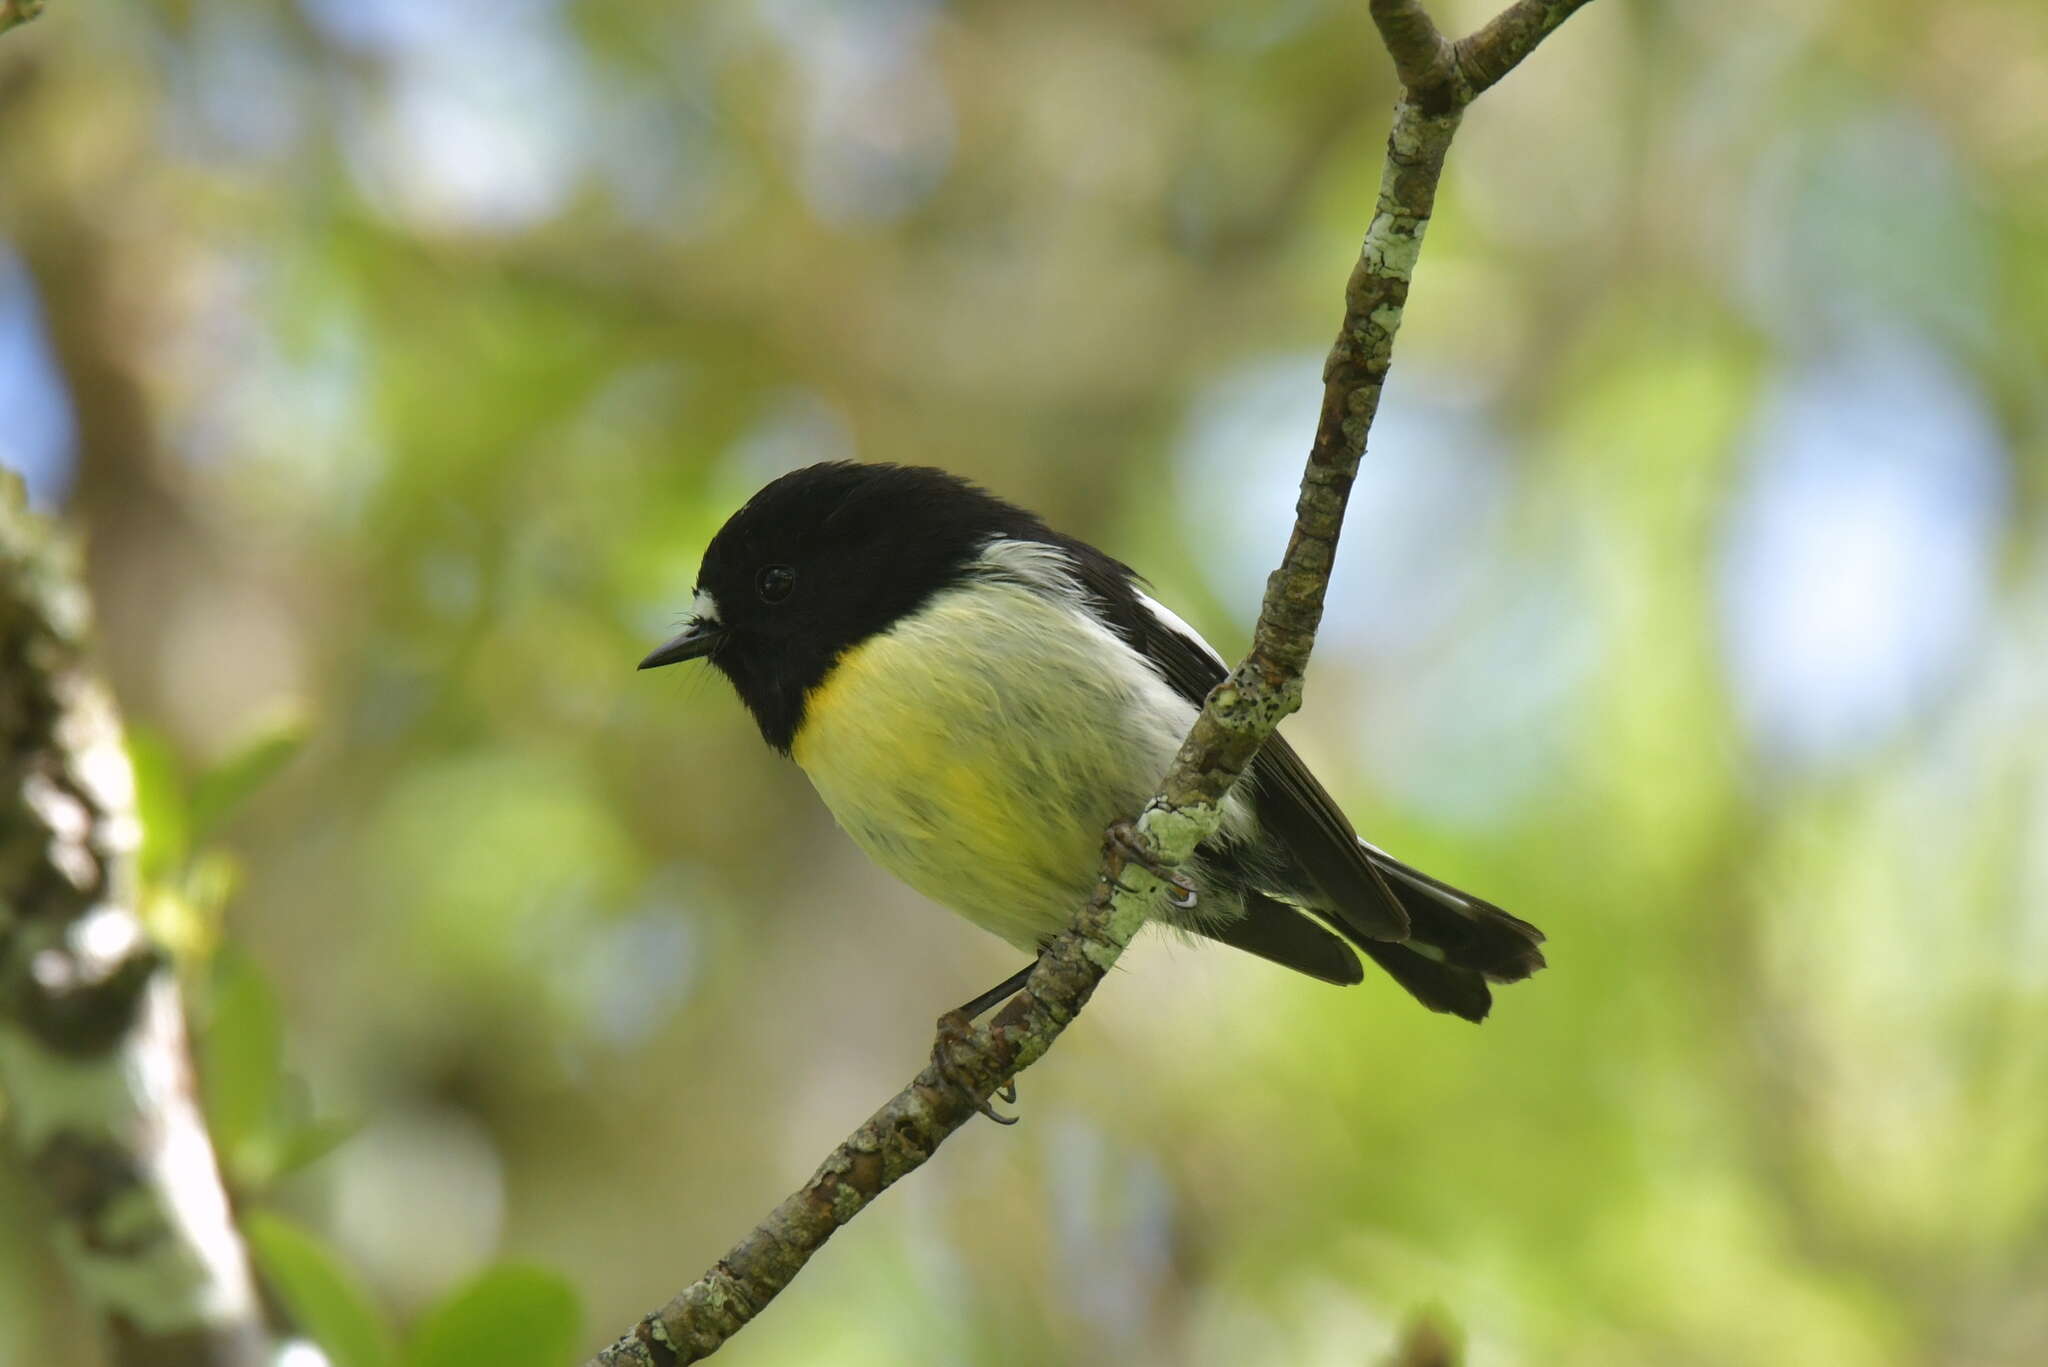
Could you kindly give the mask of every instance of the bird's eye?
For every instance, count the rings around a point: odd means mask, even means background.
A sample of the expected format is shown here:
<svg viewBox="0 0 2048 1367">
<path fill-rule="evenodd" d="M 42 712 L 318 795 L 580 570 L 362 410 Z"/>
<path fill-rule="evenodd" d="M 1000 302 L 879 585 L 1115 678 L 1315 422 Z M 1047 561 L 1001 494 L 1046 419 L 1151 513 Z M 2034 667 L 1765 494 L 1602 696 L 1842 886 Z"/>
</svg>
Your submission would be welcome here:
<svg viewBox="0 0 2048 1367">
<path fill-rule="evenodd" d="M 784 565 L 771 565 L 762 569 L 757 576 L 757 592 L 763 601 L 770 604 L 778 603 L 787 598 L 793 589 L 796 579 L 796 571 L 791 567 Z"/>
</svg>

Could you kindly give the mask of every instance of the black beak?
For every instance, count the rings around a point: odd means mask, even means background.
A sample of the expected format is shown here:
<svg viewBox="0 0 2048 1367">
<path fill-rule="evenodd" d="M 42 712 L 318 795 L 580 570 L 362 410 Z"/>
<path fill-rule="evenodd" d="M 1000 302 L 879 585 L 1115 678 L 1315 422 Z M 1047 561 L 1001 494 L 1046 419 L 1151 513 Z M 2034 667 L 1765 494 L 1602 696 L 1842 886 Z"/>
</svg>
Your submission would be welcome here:
<svg viewBox="0 0 2048 1367">
<path fill-rule="evenodd" d="M 716 621 L 700 618 L 692 621 L 684 631 L 646 656 L 637 667 L 642 670 L 659 667 L 708 656 L 723 638 L 725 629 Z"/>
</svg>

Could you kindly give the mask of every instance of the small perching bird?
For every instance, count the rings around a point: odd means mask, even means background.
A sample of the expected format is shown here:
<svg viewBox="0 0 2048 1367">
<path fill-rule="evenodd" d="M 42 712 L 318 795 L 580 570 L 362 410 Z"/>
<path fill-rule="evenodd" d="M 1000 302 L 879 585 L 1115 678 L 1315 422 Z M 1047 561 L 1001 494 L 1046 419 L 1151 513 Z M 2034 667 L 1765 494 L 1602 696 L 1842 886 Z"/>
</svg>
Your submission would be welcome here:
<svg viewBox="0 0 2048 1367">
<path fill-rule="evenodd" d="M 919 891 L 1030 954 L 1067 927 L 1095 884 L 1104 829 L 1145 805 L 1226 665 L 1192 628 L 1151 598 L 1130 568 L 964 480 L 937 469 L 837 462 L 803 468 L 772 481 L 731 517 L 705 550 L 688 627 L 641 662 L 644 669 L 703 657 L 728 677 L 771 747 L 796 759 L 842 827 L 874 861 Z M 1285 740 L 1273 736 L 1225 802 L 1221 828 L 1161 892 L 1153 918 L 1335 984 L 1357 984 L 1364 974 L 1348 940 L 1427 1007 L 1478 1022 L 1491 1008 L 1490 982 L 1516 982 L 1543 966 L 1540 931 L 1494 906 L 1430 877 L 1365 842 Z M 1021 973 L 967 1005 L 970 1015 L 1022 986 Z"/>
</svg>

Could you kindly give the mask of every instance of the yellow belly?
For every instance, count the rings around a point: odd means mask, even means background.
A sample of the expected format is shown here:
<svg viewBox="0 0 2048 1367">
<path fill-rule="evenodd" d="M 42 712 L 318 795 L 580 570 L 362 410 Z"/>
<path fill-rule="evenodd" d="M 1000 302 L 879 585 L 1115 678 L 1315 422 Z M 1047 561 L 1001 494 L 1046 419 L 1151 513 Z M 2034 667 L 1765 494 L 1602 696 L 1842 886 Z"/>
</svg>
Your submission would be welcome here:
<svg viewBox="0 0 2048 1367">
<path fill-rule="evenodd" d="M 848 651 L 811 695 L 791 752 L 843 829 L 879 864 L 920 892 L 1027 951 L 1068 924 L 1094 885 L 1103 829 L 1150 798 L 1195 710 L 1077 610 L 1020 587 L 985 583 L 971 592 L 949 591 L 890 630 Z"/>
</svg>

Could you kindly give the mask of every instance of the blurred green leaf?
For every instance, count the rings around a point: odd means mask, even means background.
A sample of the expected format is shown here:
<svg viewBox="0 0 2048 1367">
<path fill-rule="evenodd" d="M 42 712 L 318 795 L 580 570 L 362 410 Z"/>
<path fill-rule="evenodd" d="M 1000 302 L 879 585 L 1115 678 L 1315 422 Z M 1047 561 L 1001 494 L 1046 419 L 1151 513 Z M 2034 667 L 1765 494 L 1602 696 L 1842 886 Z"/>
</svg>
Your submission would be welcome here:
<svg viewBox="0 0 2048 1367">
<path fill-rule="evenodd" d="M 148 930 L 189 971 L 204 969 L 220 945 L 225 907 L 239 889 L 242 873 L 240 860 L 225 851 L 213 849 L 198 852 L 185 862 L 181 873 L 147 884 L 141 913 Z"/>
<path fill-rule="evenodd" d="M 255 1211 L 244 1216 L 243 1227 L 260 1268 L 299 1329 L 321 1346 L 335 1367 L 385 1367 L 396 1362 L 395 1338 L 382 1312 L 354 1272 L 315 1234 L 273 1212 Z"/>
<path fill-rule="evenodd" d="M 358 1120 L 316 1120 L 289 1126 L 279 1135 L 270 1157 L 268 1176 L 271 1180 L 299 1171 L 322 1158 L 353 1136 L 361 1126 Z"/>
<path fill-rule="evenodd" d="M 190 803 L 190 826 L 194 839 L 204 839 L 297 755 L 311 731 L 306 718 L 295 713 L 283 716 L 262 727 L 233 753 L 198 778 L 193 785 Z"/>
<path fill-rule="evenodd" d="M 404 1360 L 406 1367 L 469 1367 L 487 1363 L 494 1367 L 562 1367 L 572 1361 L 582 1319 L 577 1294 L 562 1277 L 544 1269 L 522 1264 L 500 1264 L 487 1270 L 429 1311 L 417 1328 Z"/>
<path fill-rule="evenodd" d="M 190 801 L 177 758 L 168 741 L 156 730 L 131 722 L 127 729 L 127 748 L 136 784 L 138 814 L 142 824 L 142 839 L 138 861 L 140 874 L 145 883 L 160 882 L 182 865 L 191 846 Z"/>
<path fill-rule="evenodd" d="M 233 1175 L 246 1180 L 263 1180 L 274 1173 L 276 1165 L 265 1151 L 276 1148 L 277 1117 L 283 1069 L 283 1024 L 276 996 L 252 959 L 230 947 L 218 958 L 212 983 L 211 1016 L 201 1049 L 206 1107 L 214 1138 Z"/>
<path fill-rule="evenodd" d="M 218 941 L 226 906 L 240 891 L 243 875 L 242 865 L 238 857 L 219 848 L 196 851 L 187 862 L 179 883 L 181 900 L 186 903 L 204 939 L 203 947 L 209 954 Z"/>
</svg>

